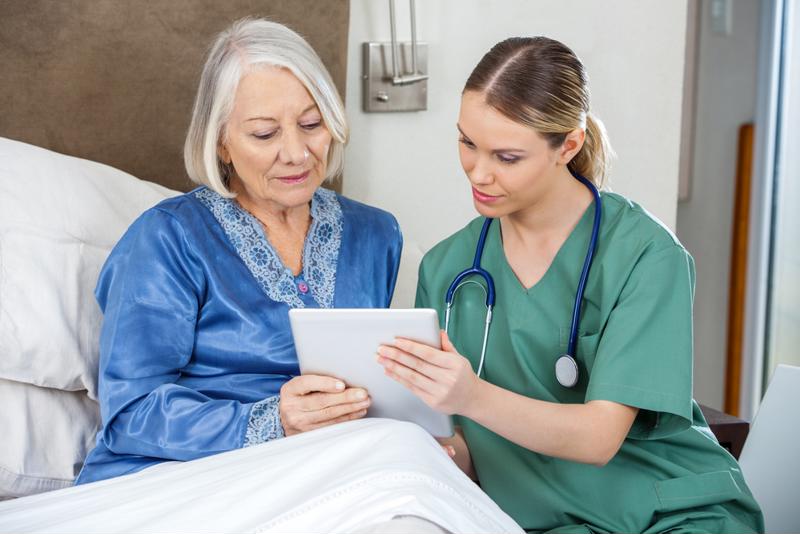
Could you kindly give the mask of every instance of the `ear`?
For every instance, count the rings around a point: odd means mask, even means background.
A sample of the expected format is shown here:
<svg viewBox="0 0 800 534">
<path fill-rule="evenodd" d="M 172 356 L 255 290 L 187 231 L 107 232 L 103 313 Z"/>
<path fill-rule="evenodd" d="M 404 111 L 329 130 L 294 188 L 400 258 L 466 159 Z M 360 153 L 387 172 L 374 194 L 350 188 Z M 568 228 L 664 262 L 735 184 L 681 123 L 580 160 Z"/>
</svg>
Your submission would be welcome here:
<svg viewBox="0 0 800 534">
<path fill-rule="evenodd" d="M 585 140 L 585 130 L 582 128 L 576 128 L 567 134 L 564 141 L 558 151 L 558 163 L 565 165 L 570 162 L 581 149 Z"/>
<path fill-rule="evenodd" d="M 231 157 L 226 145 L 224 143 L 220 142 L 217 149 L 218 157 L 226 164 L 231 164 Z"/>
</svg>

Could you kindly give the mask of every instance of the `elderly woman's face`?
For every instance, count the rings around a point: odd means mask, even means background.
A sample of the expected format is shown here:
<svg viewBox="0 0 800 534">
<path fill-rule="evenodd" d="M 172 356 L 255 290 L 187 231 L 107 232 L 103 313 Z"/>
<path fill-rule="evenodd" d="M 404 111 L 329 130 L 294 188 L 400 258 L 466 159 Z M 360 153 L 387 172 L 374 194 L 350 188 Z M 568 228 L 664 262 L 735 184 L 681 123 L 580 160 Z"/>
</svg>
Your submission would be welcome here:
<svg viewBox="0 0 800 534">
<path fill-rule="evenodd" d="M 328 151 L 331 141 L 331 136 L 324 123 L 315 102 L 302 83 L 286 68 L 267 67 L 251 71 L 241 79 L 235 97 L 234 107 L 227 128 L 227 133 L 220 145 L 219 155 L 224 161 L 232 163 L 235 172 L 231 179 L 231 189 L 239 193 L 240 200 L 267 208 L 282 210 L 307 204 L 325 177 Z"/>
</svg>

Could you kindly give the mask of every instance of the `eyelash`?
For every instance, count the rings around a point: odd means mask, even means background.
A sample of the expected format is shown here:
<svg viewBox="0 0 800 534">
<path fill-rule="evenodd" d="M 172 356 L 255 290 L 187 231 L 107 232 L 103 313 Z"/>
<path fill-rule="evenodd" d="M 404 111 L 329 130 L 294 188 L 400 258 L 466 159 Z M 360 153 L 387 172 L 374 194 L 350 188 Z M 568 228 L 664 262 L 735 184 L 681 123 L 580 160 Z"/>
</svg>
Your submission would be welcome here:
<svg viewBox="0 0 800 534">
<path fill-rule="evenodd" d="M 301 124 L 300 127 L 307 131 L 311 131 L 319 127 L 322 123 L 321 121 L 317 121 L 317 122 L 305 124 Z M 264 134 L 251 134 L 256 138 L 260 140 L 267 140 L 273 137 L 277 132 L 278 130 Z"/>
<path fill-rule="evenodd" d="M 466 138 L 462 136 L 463 137 L 459 137 L 459 142 L 471 149 L 476 147 L 475 146 L 471 141 Z"/>
<path fill-rule="evenodd" d="M 520 158 L 515 156 L 505 156 L 501 154 L 496 154 L 497 159 L 502 163 L 507 165 L 511 165 L 517 163 Z M 464 137 L 460 137 L 459 142 L 466 146 L 466 147 L 470 149 L 474 149 L 475 145 L 469 140 Z"/>
<path fill-rule="evenodd" d="M 504 156 L 498 153 L 497 157 L 500 162 L 509 165 L 519 162 L 519 158 L 514 156 Z"/>
</svg>

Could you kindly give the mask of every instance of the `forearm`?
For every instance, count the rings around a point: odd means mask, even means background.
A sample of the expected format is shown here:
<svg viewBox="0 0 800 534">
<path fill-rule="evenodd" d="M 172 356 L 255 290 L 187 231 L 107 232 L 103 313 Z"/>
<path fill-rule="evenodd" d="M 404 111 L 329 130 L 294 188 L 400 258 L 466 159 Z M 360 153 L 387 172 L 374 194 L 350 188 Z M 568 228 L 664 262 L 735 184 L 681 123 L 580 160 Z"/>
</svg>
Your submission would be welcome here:
<svg viewBox="0 0 800 534">
<path fill-rule="evenodd" d="M 252 405 L 231 400 L 211 399 L 197 391 L 171 384 L 160 387 L 116 413 L 105 425 L 103 439 L 108 448 L 117 454 L 132 454 L 185 461 L 242 447 L 245 443 Z M 253 441 L 257 441 L 259 433 L 256 427 L 250 430 Z"/>
<path fill-rule="evenodd" d="M 452 459 L 462 471 L 473 480 L 477 482 L 477 475 L 471 457 L 469 450 L 465 441 L 461 427 L 456 427 L 454 436 L 450 438 L 440 438 L 439 441 L 444 445 L 449 445 L 453 447 L 455 451 L 455 455 Z"/>
<path fill-rule="evenodd" d="M 584 404 L 561 404 L 533 399 L 504 389 L 481 380 L 477 389 L 477 393 L 462 414 L 494 432 L 523 447 L 545 455 L 587 464 L 604 465 L 615 455 L 622 443 L 637 413 L 635 408 L 605 401 L 594 401 Z"/>
</svg>

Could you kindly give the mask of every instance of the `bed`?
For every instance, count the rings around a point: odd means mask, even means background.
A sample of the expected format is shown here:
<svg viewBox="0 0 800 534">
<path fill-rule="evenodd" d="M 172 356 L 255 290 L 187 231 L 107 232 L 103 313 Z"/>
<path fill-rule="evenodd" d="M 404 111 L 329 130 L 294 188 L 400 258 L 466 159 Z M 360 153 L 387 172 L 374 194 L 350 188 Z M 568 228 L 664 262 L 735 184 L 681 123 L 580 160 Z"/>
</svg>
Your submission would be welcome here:
<svg viewBox="0 0 800 534">
<path fill-rule="evenodd" d="M 190 187 L 181 162 L 181 146 L 207 41 L 233 20 L 245 15 L 264 15 L 296 27 L 318 49 L 343 93 L 349 1 L 343 0 L 321 3 L 310 0 L 213 2 L 209 0 L 147 2 L 14 0 L 4 3 L 0 26 L 0 105 L 4 111 L 0 124 L 0 430 L 0 532 L 377 532 L 400 528 L 434 532 L 518 532 L 520 528 L 459 470 L 429 435 L 408 423 L 374 419 L 353 422 L 186 463 L 169 462 L 135 474 L 73 488 L 73 483 L 100 424 L 97 397 L 97 344 L 101 315 L 92 293 L 102 263 L 127 226 L 145 209 Z"/>
</svg>

